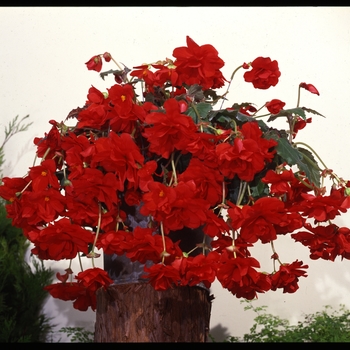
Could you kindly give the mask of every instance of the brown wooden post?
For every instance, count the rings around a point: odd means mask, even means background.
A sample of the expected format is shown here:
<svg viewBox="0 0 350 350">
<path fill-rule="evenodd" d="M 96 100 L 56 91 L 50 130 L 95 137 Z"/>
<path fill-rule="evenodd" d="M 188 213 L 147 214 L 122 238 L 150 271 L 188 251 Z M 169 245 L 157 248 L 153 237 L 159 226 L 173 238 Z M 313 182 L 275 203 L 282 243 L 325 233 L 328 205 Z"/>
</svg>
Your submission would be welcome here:
<svg viewBox="0 0 350 350">
<path fill-rule="evenodd" d="M 164 291 L 155 291 L 150 284 L 141 282 L 112 285 L 105 290 L 102 288 L 97 291 L 97 302 L 95 332 L 95 342 L 206 342 L 208 337 L 211 309 L 211 297 L 207 289 L 199 287 L 178 287 Z"/>
</svg>

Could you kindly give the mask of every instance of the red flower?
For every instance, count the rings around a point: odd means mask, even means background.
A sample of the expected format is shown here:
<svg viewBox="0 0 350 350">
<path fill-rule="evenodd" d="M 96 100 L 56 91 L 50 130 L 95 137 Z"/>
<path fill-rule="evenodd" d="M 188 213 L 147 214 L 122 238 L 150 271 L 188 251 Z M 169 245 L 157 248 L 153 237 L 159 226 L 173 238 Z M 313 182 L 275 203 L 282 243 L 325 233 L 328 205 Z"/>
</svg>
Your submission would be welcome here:
<svg viewBox="0 0 350 350">
<path fill-rule="evenodd" d="M 144 162 L 144 158 L 140 151 L 139 147 L 135 143 L 131 135 L 126 133 L 122 133 L 118 135 L 114 132 L 110 132 L 108 137 L 102 137 L 96 140 L 94 154 L 93 153 L 90 166 L 93 168 L 102 167 L 105 171 L 110 172 L 109 185 L 115 190 L 123 191 L 127 180 L 129 184 L 129 187 L 134 186 L 135 190 L 139 185 L 138 172 Z M 99 171 L 101 173 L 93 176 L 102 177 L 102 173 Z M 91 184 L 97 180 L 95 179 L 91 178 Z M 109 191 L 109 196 L 112 194 Z M 107 184 L 105 179 L 104 183 Z"/>
<path fill-rule="evenodd" d="M 151 70 L 150 71 L 151 65 L 146 64 L 144 65 L 133 67 L 135 68 L 134 70 L 130 72 L 130 76 L 134 76 L 140 79 L 144 80 L 145 84 L 147 85 L 147 89 L 151 89 L 152 92 L 154 90 L 153 87 L 155 79 L 154 71 L 153 73 Z"/>
<path fill-rule="evenodd" d="M 89 70 L 93 70 L 99 72 L 101 71 L 102 67 L 102 60 L 100 56 L 101 55 L 95 55 L 97 56 L 93 56 L 90 60 L 85 63 L 87 65 L 87 69 Z"/>
<path fill-rule="evenodd" d="M 91 231 L 83 229 L 80 225 L 72 224 L 69 219 L 63 218 L 39 231 L 32 231 L 28 233 L 29 238 L 34 244 L 36 246 L 32 251 L 35 255 L 39 250 L 46 253 L 45 259 L 57 260 L 66 259 L 71 259 L 75 258 L 78 252 L 88 253 L 88 244 L 93 243 L 93 235 Z"/>
<path fill-rule="evenodd" d="M 185 115 L 180 113 L 178 103 L 175 99 L 171 98 L 164 103 L 164 106 L 166 113 L 154 112 L 146 116 L 146 123 L 152 126 L 145 128 L 143 135 L 145 136 L 150 143 L 150 151 L 162 156 L 164 158 L 168 159 L 174 150 L 186 151 L 186 147 L 191 139 L 191 135 L 198 130 L 191 117 Z"/>
<path fill-rule="evenodd" d="M 154 83 L 155 86 L 163 86 L 166 82 L 171 81 L 169 82 L 173 85 L 171 86 L 176 86 L 176 82 L 178 78 L 178 73 L 175 66 L 173 65 L 169 66 L 161 65 L 151 65 L 158 70 L 154 73 L 155 80 Z"/>
<path fill-rule="evenodd" d="M 217 277 L 222 286 L 227 289 L 238 298 L 242 297 L 246 299 L 251 300 L 257 297 L 257 292 L 265 292 L 269 290 L 271 286 L 269 276 L 255 270 L 260 266 L 259 262 L 255 259 L 251 257 L 244 258 L 238 257 L 234 258 L 232 253 L 229 254 L 226 250 L 221 254 L 219 263 L 217 265 Z"/>
<path fill-rule="evenodd" d="M 57 283 L 49 285 L 44 287 L 44 290 L 47 290 L 53 298 L 57 298 L 65 301 L 77 299 L 79 296 L 85 294 L 85 289 L 83 286 L 76 282 L 69 282 L 67 283 Z"/>
<path fill-rule="evenodd" d="M 307 123 L 311 123 L 312 121 L 312 117 L 308 118 L 305 120 L 302 118 L 298 116 L 296 122 L 294 123 L 293 132 L 293 138 L 297 135 L 298 131 L 302 129 L 306 126 Z"/>
<path fill-rule="evenodd" d="M 129 246 L 126 250 L 126 255 L 133 261 L 138 261 L 142 263 L 146 263 L 149 260 L 155 263 L 158 263 L 162 261 L 162 254 L 164 250 L 163 242 L 165 245 L 165 250 L 170 256 L 166 257 L 165 262 L 173 261 L 176 256 L 182 256 L 182 252 L 178 245 L 179 244 L 174 244 L 170 238 L 166 236 L 164 238 L 159 234 L 155 234 L 153 229 L 147 228 L 136 227 L 132 233 L 132 237 L 129 242 Z"/>
<path fill-rule="evenodd" d="M 87 269 L 79 273 L 78 274 L 75 278 L 77 279 L 78 283 L 82 285 L 90 292 L 95 293 L 98 289 L 102 287 L 106 289 L 107 287 L 113 283 L 113 282 L 106 271 L 100 268 L 93 268 Z"/>
<path fill-rule="evenodd" d="M 252 206 L 244 205 L 241 209 L 234 205 L 228 209 L 228 213 L 231 219 L 233 229 L 241 228 L 240 232 L 240 236 L 246 243 L 255 243 L 259 238 L 263 244 L 276 239 L 278 233 L 282 233 L 291 232 L 303 226 L 303 221 L 298 213 L 289 213 L 285 210 L 284 203 L 277 198 L 271 197 L 261 197 Z"/>
<path fill-rule="evenodd" d="M 207 220 L 205 225 L 203 228 L 203 232 L 210 237 L 214 238 L 215 236 L 218 237 L 222 236 L 222 234 L 229 232 L 230 232 L 231 228 L 230 227 L 227 223 L 222 217 L 218 217 L 212 210 L 209 210 L 206 215 L 207 215 Z"/>
<path fill-rule="evenodd" d="M 266 103 L 265 106 L 271 114 L 278 114 L 280 111 L 285 105 L 286 104 L 278 99 L 274 99 Z"/>
<path fill-rule="evenodd" d="M 245 115 L 251 116 L 252 115 L 257 112 L 257 110 L 254 106 L 250 105 L 242 107 L 239 110 L 239 112 Z"/>
<path fill-rule="evenodd" d="M 340 190 L 332 189 L 330 196 L 325 196 L 319 195 L 315 196 L 311 194 L 303 193 L 302 192 L 301 196 L 304 200 L 299 203 L 295 206 L 295 210 L 301 211 L 301 215 L 306 216 L 309 218 L 313 218 L 319 222 L 323 222 L 334 219 L 341 212 L 346 213 L 347 209 L 341 206 L 344 200 L 344 197 Z"/>
<path fill-rule="evenodd" d="M 176 85 L 180 86 L 184 83 L 190 86 L 194 84 L 198 84 L 202 86 L 203 90 L 214 88 L 219 88 L 224 85 L 225 79 L 220 70 L 224 65 L 224 61 L 218 56 L 218 52 L 213 46 L 208 44 L 200 46 L 193 41 L 188 35 L 186 38 L 187 47 L 179 47 L 174 49 L 173 55 L 176 59 L 174 63 L 178 77 Z"/>
<path fill-rule="evenodd" d="M 207 213 L 210 206 L 208 202 L 198 197 L 195 183 L 192 181 L 178 183 L 176 187 L 169 187 L 161 183 L 155 182 L 150 182 L 148 186 L 150 191 L 142 196 L 144 204 L 139 212 L 144 215 L 152 215 L 156 221 L 163 222 L 165 232 L 173 231 L 182 229 L 184 227 L 193 228 L 197 228 L 202 225 L 207 221 Z"/>
<path fill-rule="evenodd" d="M 64 215 L 66 207 L 65 206 L 66 199 L 57 189 L 51 188 L 42 191 L 32 192 L 26 192 L 22 194 L 21 200 L 22 210 L 21 215 L 26 220 L 29 225 L 38 225 L 46 223 L 51 222 L 56 219 L 61 215 Z"/>
<path fill-rule="evenodd" d="M 224 180 L 222 175 L 218 169 L 213 169 L 206 166 L 204 162 L 201 161 L 197 158 L 192 158 L 188 166 L 185 171 L 178 176 L 178 182 L 185 181 L 193 181 L 195 182 L 199 197 L 204 199 L 214 206 L 221 200 L 222 196 L 222 184 Z"/>
<path fill-rule="evenodd" d="M 89 205 L 95 200 L 105 204 L 109 210 L 113 209 L 113 206 L 118 203 L 117 193 L 117 189 L 121 187 L 116 177 L 113 173 L 109 172 L 105 174 L 98 169 L 86 168 L 81 176 L 71 180 L 72 186 L 66 189 L 68 195 L 72 195 L 75 201 Z"/>
<path fill-rule="evenodd" d="M 241 131 L 243 137 L 235 137 L 233 145 L 225 142 L 217 145 L 216 150 L 219 168 L 223 175 L 231 179 L 236 175 L 242 180 L 249 182 L 253 180 L 255 175 L 264 169 L 266 163 L 270 162 L 274 156 L 275 150 L 269 150 L 278 144 L 274 139 L 269 140 L 262 138 L 262 132 L 256 122 L 248 122 L 242 125 Z"/>
<path fill-rule="evenodd" d="M 302 266 L 303 262 L 297 260 L 290 264 L 287 263 L 280 265 L 279 270 L 273 274 L 270 275 L 271 281 L 271 290 L 275 291 L 275 290 L 279 288 L 283 288 L 283 293 L 293 293 L 299 289 L 298 282 L 300 276 L 307 277 L 306 272 L 300 269 L 307 269 L 309 265 L 303 265 Z"/>
<path fill-rule="evenodd" d="M 340 228 L 334 224 L 330 224 L 326 226 L 319 225 L 313 228 L 308 222 L 304 226 L 310 232 L 304 231 L 300 231 L 297 233 L 290 235 L 294 240 L 302 243 L 303 245 L 308 247 L 310 251 L 310 258 L 315 260 L 321 258 L 325 260 L 329 260 L 334 261 L 337 256 L 348 259 L 350 258 L 350 230 L 344 227 Z"/>
<path fill-rule="evenodd" d="M 311 85 L 313 84 L 300 83 L 300 87 L 305 89 L 310 92 L 314 94 L 320 95 L 318 91 L 315 86 Z"/>
<path fill-rule="evenodd" d="M 155 290 L 166 290 L 175 286 L 181 281 L 179 270 L 170 265 L 156 264 L 149 267 L 144 267 L 144 271 L 148 274 L 146 274 L 141 277 L 149 279 L 149 283 L 153 286 Z"/>
<path fill-rule="evenodd" d="M 217 252 L 210 252 L 207 256 L 200 254 L 194 257 L 181 258 L 174 261 L 173 266 L 179 266 L 180 275 L 182 276 L 182 284 L 185 285 L 194 286 L 202 282 L 207 288 L 210 288 L 211 284 L 215 279 L 216 276 L 215 265 L 219 260 L 220 256 Z"/>
<path fill-rule="evenodd" d="M 58 189 L 59 188 L 59 184 L 57 176 L 55 175 L 56 169 L 56 162 L 52 159 L 45 159 L 39 166 L 30 167 L 29 176 L 32 180 L 32 185 L 33 191 L 41 191 L 45 190 L 49 186 L 53 188 Z"/>
<path fill-rule="evenodd" d="M 59 131 L 57 127 L 57 122 L 52 121 L 49 123 L 54 124 L 49 132 L 50 133 L 46 133 L 44 138 L 35 137 L 33 142 L 37 147 L 37 157 L 42 158 L 45 154 L 47 159 L 56 157 L 56 152 L 61 152 L 61 136 Z M 58 156 L 55 159 L 58 167 L 62 167 L 62 162 L 58 165 Z"/>
<path fill-rule="evenodd" d="M 111 54 L 107 52 L 106 51 L 103 55 L 103 59 L 104 58 L 106 62 L 110 62 L 110 61 L 112 58 Z"/>
<path fill-rule="evenodd" d="M 2 183 L 0 187 L 0 196 L 4 199 L 12 203 L 16 200 L 20 194 L 22 190 L 26 188 L 28 189 L 28 187 L 26 187 L 30 181 L 29 177 L 28 176 L 23 178 L 15 177 L 13 178 L 5 177 L 1 179 Z"/>
<path fill-rule="evenodd" d="M 99 235 L 96 245 L 97 249 L 103 249 L 104 253 L 110 255 L 115 254 L 119 255 L 123 255 L 126 249 L 131 247 L 132 233 L 128 231 L 120 230 L 115 231 L 109 231 Z"/>
<path fill-rule="evenodd" d="M 268 170 L 266 174 L 261 180 L 263 183 L 267 183 L 271 184 L 270 189 L 270 193 L 276 196 L 282 196 L 287 193 L 289 199 L 291 197 L 292 193 L 291 183 L 295 180 L 295 176 L 292 170 L 292 169 L 288 170 L 284 170 L 280 173 L 276 173 L 276 171 L 272 170 Z"/>
<path fill-rule="evenodd" d="M 278 67 L 278 63 L 276 60 L 272 61 L 268 56 L 267 58 L 261 57 L 257 57 L 251 64 L 252 70 L 248 71 L 244 73 L 244 78 L 246 82 L 251 82 L 255 88 L 262 89 L 267 89 L 272 86 L 274 86 L 278 83 L 278 79 L 281 74 Z"/>
</svg>

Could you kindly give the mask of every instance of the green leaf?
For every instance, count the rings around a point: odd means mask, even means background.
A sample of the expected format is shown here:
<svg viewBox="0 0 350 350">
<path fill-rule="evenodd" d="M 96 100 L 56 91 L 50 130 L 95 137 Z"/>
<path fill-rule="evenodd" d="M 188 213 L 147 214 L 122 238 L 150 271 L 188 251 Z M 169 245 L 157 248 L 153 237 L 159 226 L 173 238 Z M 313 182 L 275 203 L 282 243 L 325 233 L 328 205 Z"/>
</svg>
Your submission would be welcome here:
<svg viewBox="0 0 350 350">
<path fill-rule="evenodd" d="M 268 122 L 272 121 L 279 117 L 284 117 L 282 116 L 289 117 L 293 115 L 293 114 L 299 116 L 305 120 L 306 118 L 305 112 L 304 112 L 303 108 L 295 108 L 291 109 L 282 110 L 277 114 L 273 115 L 272 114 L 268 120 Z"/>
<path fill-rule="evenodd" d="M 292 146 L 288 141 L 287 139 L 278 137 L 278 136 L 274 134 L 270 134 L 265 136 L 267 137 L 265 138 L 271 138 L 275 139 L 278 143 L 276 147 L 277 154 L 285 161 L 291 166 L 296 164 L 300 162 L 301 160 L 301 156 L 297 149 Z"/>
<path fill-rule="evenodd" d="M 258 186 L 251 187 L 251 193 L 254 198 L 259 198 L 264 197 L 268 195 L 269 195 L 269 189 L 268 185 L 263 183 L 264 182 L 259 181 L 257 185 Z"/>
<path fill-rule="evenodd" d="M 291 145 L 286 138 L 280 138 L 274 134 L 270 134 L 266 137 L 275 139 L 279 143 L 276 147 L 277 154 L 285 161 L 291 166 L 296 164 L 300 171 L 304 172 L 309 181 L 319 187 L 320 185 L 320 173 L 321 169 L 319 168 L 317 163 L 311 152 L 305 149 L 301 148 L 296 148 Z"/>
<path fill-rule="evenodd" d="M 298 168 L 305 173 L 307 177 L 310 181 L 312 183 L 319 187 L 320 185 L 320 176 L 321 170 L 318 165 L 318 164 L 313 155 L 309 150 L 302 148 L 297 147 L 297 150 L 299 153 L 301 157 L 301 161 L 297 164 Z"/>
<path fill-rule="evenodd" d="M 312 113 L 323 117 L 326 118 L 325 116 L 318 112 L 312 109 L 304 107 L 302 107 L 303 110 L 309 113 Z"/>
<path fill-rule="evenodd" d="M 187 111 L 186 115 L 190 116 L 195 122 L 196 123 L 198 123 L 198 119 L 197 112 L 202 120 L 207 120 L 207 119 L 208 114 L 212 108 L 211 104 L 205 103 L 204 101 L 193 106 L 190 106 Z"/>
</svg>

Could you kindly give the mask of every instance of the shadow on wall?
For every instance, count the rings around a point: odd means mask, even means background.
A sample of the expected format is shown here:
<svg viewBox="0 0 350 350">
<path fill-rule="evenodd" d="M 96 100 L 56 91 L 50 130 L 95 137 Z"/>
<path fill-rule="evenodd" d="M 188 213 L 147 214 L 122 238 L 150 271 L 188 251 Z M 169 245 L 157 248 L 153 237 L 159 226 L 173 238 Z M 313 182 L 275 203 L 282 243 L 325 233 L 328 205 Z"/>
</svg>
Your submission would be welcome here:
<svg viewBox="0 0 350 350">
<path fill-rule="evenodd" d="M 223 327 L 220 323 L 214 327 L 210 329 L 209 333 L 210 337 L 209 336 L 208 342 L 212 342 L 212 338 L 214 341 L 215 342 L 222 342 L 228 337 L 231 335 L 228 331 L 228 329 L 227 327 Z"/>
</svg>

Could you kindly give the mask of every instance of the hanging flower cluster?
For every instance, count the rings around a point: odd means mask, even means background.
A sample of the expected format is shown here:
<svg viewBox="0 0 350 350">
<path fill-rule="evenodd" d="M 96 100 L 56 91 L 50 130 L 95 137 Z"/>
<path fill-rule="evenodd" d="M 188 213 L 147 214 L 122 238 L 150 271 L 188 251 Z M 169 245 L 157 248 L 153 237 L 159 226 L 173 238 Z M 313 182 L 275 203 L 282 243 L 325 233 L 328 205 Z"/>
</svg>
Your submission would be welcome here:
<svg viewBox="0 0 350 350">
<path fill-rule="evenodd" d="M 187 46 L 174 49 L 172 59 L 137 66 L 132 70 L 120 66 L 109 53 L 94 56 L 86 63 L 87 69 L 100 72 L 104 62 L 116 62 L 118 69 L 100 73 L 101 77 L 114 76 L 115 84 L 104 93 L 92 86 L 88 91 L 87 100 L 82 107 L 72 110 L 64 121 L 50 120 L 51 128 L 45 135 L 34 139 L 40 164 L 32 166 L 23 178 L 2 178 L 0 196 L 8 201 L 6 207 L 8 216 L 34 246 L 31 252 L 41 259 L 61 260 L 85 257 L 92 260 L 92 267 L 75 275 L 69 265 L 64 274 L 57 273 L 58 282 L 46 287 L 53 297 L 72 301 L 77 310 L 96 309 L 96 290 L 114 283 L 107 273 L 93 264 L 101 248 L 105 254 L 125 255 L 133 262 L 145 264 L 144 277 L 157 291 L 179 286 L 203 284 L 209 288 L 215 278 L 237 298 L 253 299 L 260 293 L 281 289 L 288 294 L 298 290 L 299 277 L 305 277 L 307 266 L 302 261 L 282 262 L 273 244 L 280 235 L 287 235 L 308 248 L 312 259 L 350 258 L 350 229 L 333 224 L 332 220 L 350 207 L 349 184 L 325 166 L 316 153 L 304 143 L 294 141 L 299 131 L 312 121 L 305 113 L 321 114 L 313 110 L 299 106 L 301 89 L 320 95 L 312 84 L 301 83 L 298 87 L 298 102 L 294 109 L 284 109 L 285 102 L 273 98 L 258 109 L 251 103 L 235 103 L 229 107 L 223 108 L 230 85 L 237 71 L 244 69 L 243 79 L 258 89 L 267 89 L 277 84 L 281 75 L 277 61 L 262 56 L 239 66 L 227 81 L 220 70 L 225 64 L 212 45 L 199 45 L 187 36 Z M 271 245 L 272 263 L 269 272 L 260 271 L 260 262 L 250 255 L 250 248 L 258 243 Z M 149 221 L 147 227 L 130 227 L 127 214 L 135 209 Z M 278 118 L 286 118 L 286 130 L 279 130 L 267 125 Z M 201 240 L 189 248 L 183 243 L 198 231 L 202 232 Z M 324 183 L 325 178 L 331 179 L 332 187 L 328 194 Z M 217 89 L 226 86 L 226 93 L 219 95 Z M 135 93 L 141 85 L 141 94 Z M 265 114 L 257 114 L 266 108 Z"/>
</svg>

